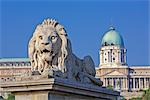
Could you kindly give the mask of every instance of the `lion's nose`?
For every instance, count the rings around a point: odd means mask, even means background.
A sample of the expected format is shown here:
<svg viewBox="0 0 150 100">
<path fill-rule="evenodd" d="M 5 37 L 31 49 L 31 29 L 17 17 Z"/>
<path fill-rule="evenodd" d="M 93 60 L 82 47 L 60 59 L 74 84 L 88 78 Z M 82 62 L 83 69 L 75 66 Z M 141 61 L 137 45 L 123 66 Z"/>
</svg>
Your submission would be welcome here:
<svg viewBox="0 0 150 100">
<path fill-rule="evenodd" d="M 48 42 L 46 43 L 41 43 L 45 45 L 46 45 L 50 44 Z"/>
</svg>

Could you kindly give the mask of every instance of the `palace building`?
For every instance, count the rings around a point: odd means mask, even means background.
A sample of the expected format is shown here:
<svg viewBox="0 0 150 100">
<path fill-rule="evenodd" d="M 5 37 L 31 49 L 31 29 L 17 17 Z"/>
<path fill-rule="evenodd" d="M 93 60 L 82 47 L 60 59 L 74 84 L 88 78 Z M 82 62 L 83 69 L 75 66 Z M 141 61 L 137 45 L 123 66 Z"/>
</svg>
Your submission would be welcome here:
<svg viewBox="0 0 150 100">
<path fill-rule="evenodd" d="M 23 74 L 28 72 L 31 71 L 31 66 L 30 62 L 28 58 L 2 58 L 4 59 L 0 59 L 0 83 L 4 82 L 5 81 L 12 81 L 16 80 L 16 77 L 19 76 L 23 75 Z M 0 100 L 4 100 L 2 98 L 2 96 L 6 98 L 7 98 L 8 94 L 7 96 L 7 93 L 3 93 L 2 90 L 1 86 L 0 89 Z"/>
<path fill-rule="evenodd" d="M 122 36 L 118 33 L 114 27 L 110 27 L 109 29 L 104 35 L 101 42 L 101 47 L 99 53 L 100 59 L 100 63 L 98 68 L 96 69 L 97 73 L 97 77 L 101 78 L 101 79 L 103 82 L 103 86 L 107 87 L 111 87 L 116 90 L 120 91 L 122 95 L 126 97 L 126 96 L 133 97 L 133 93 L 136 95 L 140 96 L 139 91 L 141 91 L 150 88 L 150 66 L 128 66 L 127 61 L 127 50 L 125 47 L 124 42 Z"/>
<path fill-rule="evenodd" d="M 98 68 L 96 68 L 96 77 L 101 78 L 104 87 L 111 87 L 116 90 L 121 92 L 121 94 L 127 98 L 130 98 L 137 95 L 138 96 L 143 95 L 139 93 L 141 92 L 140 91 L 150 88 L 150 66 L 128 66 L 127 61 L 127 50 L 125 47 L 124 42 L 122 36 L 118 33 L 114 27 L 110 27 L 109 29 L 104 35 L 101 42 L 101 46 L 99 54 L 100 58 L 100 63 Z M 31 69 L 31 65 L 29 59 L 30 58 L 3 58 L 1 59 L 0 60 L 0 82 L 16 80 L 15 77 L 18 76 L 23 75 L 23 73 L 29 72 Z M 1 87 L 0 90 L 1 92 Z M 135 95 L 132 94 L 134 93 Z"/>
</svg>

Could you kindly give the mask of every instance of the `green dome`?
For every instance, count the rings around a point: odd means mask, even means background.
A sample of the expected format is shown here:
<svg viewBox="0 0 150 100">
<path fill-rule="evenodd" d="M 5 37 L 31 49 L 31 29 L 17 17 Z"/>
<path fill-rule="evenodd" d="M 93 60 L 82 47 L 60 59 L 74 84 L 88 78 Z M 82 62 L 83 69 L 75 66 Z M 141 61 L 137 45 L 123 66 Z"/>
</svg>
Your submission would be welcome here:
<svg viewBox="0 0 150 100">
<path fill-rule="evenodd" d="M 122 36 L 114 29 L 116 28 L 110 27 L 109 31 L 105 33 L 102 39 L 101 46 L 114 45 L 122 47 L 124 47 L 124 44 Z"/>
</svg>

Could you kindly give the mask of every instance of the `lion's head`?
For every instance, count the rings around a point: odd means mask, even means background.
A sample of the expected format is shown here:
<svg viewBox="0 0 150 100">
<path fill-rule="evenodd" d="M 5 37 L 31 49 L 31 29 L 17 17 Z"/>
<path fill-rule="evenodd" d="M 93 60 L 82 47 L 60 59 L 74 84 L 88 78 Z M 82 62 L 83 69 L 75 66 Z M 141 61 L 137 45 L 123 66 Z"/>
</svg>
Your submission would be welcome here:
<svg viewBox="0 0 150 100">
<path fill-rule="evenodd" d="M 56 21 L 51 19 L 52 20 L 49 19 L 45 20 L 44 21 L 42 24 L 38 25 L 29 43 L 29 57 L 31 61 L 32 71 L 39 71 L 40 73 L 44 71 L 45 69 L 49 69 L 49 68 L 54 66 L 65 67 L 64 62 L 68 54 L 67 49 L 67 34 L 63 26 L 61 25 Z M 58 69 L 62 70 L 61 68 Z"/>
</svg>

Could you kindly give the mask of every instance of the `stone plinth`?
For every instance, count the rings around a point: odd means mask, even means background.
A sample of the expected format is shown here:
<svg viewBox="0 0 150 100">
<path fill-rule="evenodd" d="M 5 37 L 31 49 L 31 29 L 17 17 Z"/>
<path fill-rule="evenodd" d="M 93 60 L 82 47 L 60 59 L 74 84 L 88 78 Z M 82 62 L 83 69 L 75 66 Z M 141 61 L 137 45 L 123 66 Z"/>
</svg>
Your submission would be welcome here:
<svg viewBox="0 0 150 100">
<path fill-rule="evenodd" d="M 18 81 L 13 82 L 9 82 L 1 83 L 1 86 L 5 92 L 12 92 L 15 96 L 15 100 L 107 100 L 118 100 L 120 93 L 115 91 L 109 90 L 105 88 L 97 86 L 89 85 L 87 85 L 75 82 L 69 81 L 65 79 L 54 78 L 50 78 L 50 79 L 30 80 Z"/>
</svg>

